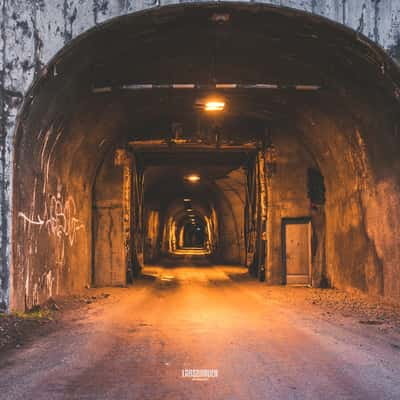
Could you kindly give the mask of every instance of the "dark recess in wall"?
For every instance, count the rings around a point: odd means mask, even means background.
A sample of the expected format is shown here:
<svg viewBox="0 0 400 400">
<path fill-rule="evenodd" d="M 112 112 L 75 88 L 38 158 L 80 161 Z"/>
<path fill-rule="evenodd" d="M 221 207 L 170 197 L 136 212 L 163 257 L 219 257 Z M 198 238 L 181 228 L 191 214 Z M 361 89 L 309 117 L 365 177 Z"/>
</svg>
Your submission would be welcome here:
<svg viewBox="0 0 400 400">
<path fill-rule="evenodd" d="M 319 205 L 325 205 L 325 187 L 324 178 L 318 169 L 314 168 L 308 168 L 307 173 L 308 195 L 312 204 Z"/>
</svg>

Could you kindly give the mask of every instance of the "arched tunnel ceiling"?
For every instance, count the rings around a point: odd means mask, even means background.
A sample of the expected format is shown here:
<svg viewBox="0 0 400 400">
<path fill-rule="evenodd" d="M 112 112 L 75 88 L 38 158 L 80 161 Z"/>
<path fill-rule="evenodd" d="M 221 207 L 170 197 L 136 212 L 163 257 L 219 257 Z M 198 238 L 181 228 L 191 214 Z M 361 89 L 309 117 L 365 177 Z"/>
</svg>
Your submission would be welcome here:
<svg viewBox="0 0 400 400">
<path fill-rule="evenodd" d="M 173 7 L 126 16 L 91 31 L 72 45 L 55 62 L 58 75 L 69 75 L 76 68 L 87 75 L 89 85 L 118 85 L 134 83 L 171 82 L 261 82 L 280 81 L 284 83 L 324 83 L 360 80 L 368 79 L 368 65 L 373 76 L 383 63 L 380 52 L 373 48 L 372 43 L 350 30 L 321 18 L 287 9 L 264 6 L 236 4 L 206 4 L 200 5 Z M 214 15 L 229 15 L 226 22 L 215 22 Z M 349 72 L 362 66 L 363 73 L 349 77 Z"/>
<path fill-rule="evenodd" d="M 153 153 L 150 158 L 144 155 L 144 164 L 147 168 L 145 175 L 145 189 L 148 194 L 156 197 L 160 200 L 172 196 L 172 200 L 178 194 L 185 196 L 198 195 L 207 198 L 214 189 L 216 181 L 225 178 L 233 170 L 239 168 L 247 163 L 252 155 L 244 153 L 214 152 L 181 154 L 172 152 L 170 153 Z M 191 183 L 185 180 L 185 177 L 193 173 L 200 176 L 200 181 L 195 183 Z M 152 164 L 153 159 L 156 164 Z"/>
<path fill-rule="evenodd" d="M 118 90 L 120 86 L 138 83 L 278 83 L 283 85 L 304 84 L 322 85 L 328 92 L 355 87 L 378 90 L 386 85 L 388 80 L 398 78 L 397 68 L 371 43 L 354 32 L 318 17 L 275 7 L 237 4 L 223 5 L 209 4 L 186 7 L 171 7 L 123 17 L 93 30 L 73 42 L 57 57 L 47 71 L 47 75 L 29 95 L 36 101 L 37 90 L 61 89 L 64 96 L 75 89 L 80 98 L 89 96 L 91 102 L 102 104 L 119 102 L 127 107 L 130 115 L 140 113 L 149 119 L 153 116 L 161 117 L 164 112 L 179 114 L 193 110 L 193 101 L 200 93 L 172 93 L 168 91 L 153 93 L 131 93 L 127 90 Z M 288 104 L 307 101 L 309 96 L 286 91 L 275 93 L 258 93 L 238 92 L 233 101 L 231 112 L 242 116 L 247 112 L 263 114 L 261 109 L 271 107 L 272 111 L 284 110 L 287 115 Z M 116 91 L 100 98 L 91 94 L 92 88 L 112 86 Z M 213 21 L 213 15 L 229 15 L 229 21 L 220 23 Z M 376 80 L 377 76 L 389 78 Z"/>
<path fill-rule="evenodd" d="M 192 132 L 200 116 L 194 107 L 197 100 L 216 91 L 206 90 L 156 90 L 140 91 L 124 90 L 121 86 L 136 83 L 188 83 L 205 84 L 226 83 L 272 83 L 285 87 L 289 85 L 320 85 L 322 90 L 307 92 L 283 88 L 279 90 L 245 89 L 218 91 L 228 102 L 222 125 L 236 125 L 236 132 L 230 128 L 230 134 L 248 134 L 237 128 L 241 121 L 243 126 L 287 124 L 295 126 L 303 119 L 305 110 L 328 115 L 334 110 L 351 118 L 365 112 L 356 108 L 368 98 L 373 107 L 384 102 L 385 113 L 397 112 L 396 91 L 393 81 L 398 80 L 398 71 L 389 59 L 375 46 L 354 32 L 318 17 L 282 8 L 237 4 L 205 4 L 188 7 L 180 6 L 150 11 L 119 18 L 93 30 L 72 42 L 48 67 L 47 74 L 31 89 L 22 114 L 20 127 L 27 132 L 40 132 L 58 124 L 69 141 L 81 141 L 74 149 L 87 149 L 94 145 L 107 144 L 117 140 L 163 136 L 171 123 L 184 121 Z M 93 89 L 111 87 L 111 92 L 93 94 Z M 216 15 L 229 17 L 226 22 L 215 22 Z M 101 150 L 93 156 L 102 155 Z M 85 140 L 81 131 L 85 130 Z M 17 144 L 22 136 L 18 135 Z"/>
<path fill-rule="evenodd" d="M 191 210 L 195 213 L 199 212 L 202 215 L 210 215 L 217 202 L 217 198 L 223 196 L 216 184 L 216 178 L 226 176 L 232 168 L 232 166 L 205 166 L 194 168 L 187 169 L 177 166 L 170 166 L 167 164 L 161 167 L 149 167 L 145 174 L 145 190 L 144 195 L 147 208 L 153 208 L 161 210 L 169 215 L 176 215 L 181 213 L 185 213 L 185 208 L 184 199 L 190 199 Z M 186 182 L 184 178 L 186 174 L 192 172 L 199 173 L 201 178 L 200 182 L 193 184 Z"/>
</svg>

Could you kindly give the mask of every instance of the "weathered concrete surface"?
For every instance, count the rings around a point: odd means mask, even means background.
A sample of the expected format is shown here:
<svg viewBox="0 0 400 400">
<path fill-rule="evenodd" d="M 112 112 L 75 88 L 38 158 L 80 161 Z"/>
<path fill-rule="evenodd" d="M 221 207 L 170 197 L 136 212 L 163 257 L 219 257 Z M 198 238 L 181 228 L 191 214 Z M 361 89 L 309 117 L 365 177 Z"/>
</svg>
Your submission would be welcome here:
<svg viewBox="0 0 400 400">
<path fill-rule="evenodd" d="M 285 282 L 282 254 L 282 220 L 285 218 L 302 218 L 307 217 L 311 218 L 312 213 L 310 200 L 307 193 L 307 172 L 308 168 L 317 166 L 315 161 L 305 147 L 301 142 L 298 137 L 291 135 L 291 132 L 283 129 L 276 129 L 272 131 L 271 138 L 275 149 L 276 159 L 275 171 L 271 171 L 271 175 L 268 181 L 269 190 L 268 205 L 270 209 L 269 217 L 269 222 L 272 226 L 268 233 L 267 242 L 268 240 L 267 274 L 269 277 L 268 281 L 272 284 L 281 284 Z M 320 266 L 314 265 L 313 270 L 320 269 Z M 318 238 L 314 238 L 315 241 L 320 240 L 319 236 Z"/>
<path fill-rule="evenodd" d="M 398 212 L 396 208 L 398 194 L 398 180 L 392 176 L 398 163 L 392 155 L 392 149 L 390 145 L 383 151 L 376 150 L 387 140 L 392 141 L 383 135 L 379 138 L 372 132 L 376 129 L 396 134 L 396 126 L 386 127 L 386 123 L 390 125 L 394 122 L 384 118 L 377 122 L 380 118 L 379 113 L 365 104 L 359 104 L 360 109 L 365 106 L 363 121 L 346 121 L 342 118 L 343 110 L 332 110 L 333 118 L 321 116 L 316 125 L 315 116 L 307 113 L 305 126 L 298 126 L 304 133 L 303 140 L 312 151 L 325 179 L 327 194 L 327 199 L 325 207 L 326 217 L 326 265 L 329 281 L 334 286 L 350 290 L 356 289 L 374 294 L 382 294 L 392 298 L 398 298 L 400 283 L 397 277 L 399 273 L 399 264 L 393 261 L 398 255 L 397 233 L 398 229 Z M 324 136 L 317 137 L 320 131 L 324 132 Z"/>
<path fill-rule="evenodd" d="M 15 119 L 25 93 L 35 77 L 45 72 L 42 68 L 63 46 L 86 30 L 113 17 L 146 8 L 153 8 L 176 2 L 128 1 L 95 1 L 91 2 L 75 1 L 9 1 L 3 0 L 1 4 L 1 88 L 1 163 L 0 167 L 1 183 L 1 222 L 2 226 L 1 245 L 1 281 L 0 302 L 3 306 L 7 304 L 10 260 L 11 220 L 11 209 L 12 159 Z M 90 182 L 85 179 L 81 171 L 88 174 L 96 169 L 96 160 L 89 157 L 81 164 L 74 164 L 73 160 L 62 160 L 64 154 L 76 154 L 79 148 L 80 154 L 88 154 L 96 147 L 103 151 L 99 143 L 113 135 L 113 129 L 109 126 L 90 127 L 75 121 L 68 127 L 62 116 L 54 116 L 55 111 L 59 114 L 70 107 L 70 103 L 77 102 L 79 88 L 74 87 L 69 97 L 61 99 L 50 92 L 41 99 L 42 106 L 51 105 L 44 113 L 38 112 L 30 118 L 29 133 L 35 134 L 38 140 L 25 138 L 24 149 L 18 161 L 26 176 L 41 163 L 41 145 L 46 157 L 61 160 L 66 163 L 50 170 L 51 188 L 39 198 L 30 212 L 33 217 L 42 216 L 48 200 L 46 196 L 67 197 L 63 200 L 74 199 L 80 214 L 76 217 L 85 228 L 80 229 L 81 240 L 66 264 L 63 260 L 64 271 L 59 276 L 69 276 L 67 286 L 71 290 L 87 282 L 90 276 L 91 210 Z M 344 24 L 365 35 L 382 46 L 394 57 L 398 56 L 398 47 L 400 4 L 394 1 L 311 1 L 290 1 L 270 2 L 274 5 L 285 6 L 314 13 Z M 58 137 L 58 130 L 68 133 L 96 131 L 98 138 L 80 139 L 52 152 Z M 52 292 L 58 278 L 49 275 L 47 260 L 35 280 L 44 298 Z M 26 271 L 16 276 L 19 290 L 27 284 L 29 295 L 28 306 L 37 301 L 37 296 L 32 294 L 33 283 L 25 278 L 30 274 Z M 23 186 L 18 188 L 27 205 L 30 201 L 28 191 L 31 196 L 35 177 L 29 177 Z M 76 276 L 70 270 L 72 263 L 79 264 L 82 253 L 86 256 L 86 261 Z M 49 246 L 46 257 L 51 258 L 52 252 L 57 250 L 57 239 L 53 238 L 55 242 Z M 343 266 L 343 258 L 330 260 L 333 269 Z M 34 147 L 36 159 L 29 165 L 22 165 L 30 156 Z M 76 63 L 68 66 L 71 78 L 79 67 Z M 391 287 L 390 293 L 396 293 L 397 287 L 393 287 L 392 279 L 388 277 L 387 287 Z M 341 230 L 347 233 L 348 219 L 343 218 Z M 73 86 L 65 77 L 61 91 Z M 375 226 L 370 223 L 368 230 L 372 237 L 376 235 Z M 365 200 L 375 205 L 379 193 Z M 326 146 L 314 145 L 320 152 L 322 160 Z M 341 199 L 343 206 L 352 197 L 347 193 Z M 331 157 L 332 161 L 350 160 L 351 155 L 340 158 Z M 379 264 L 378 259 L 369 274 L 373 277 Z M 16 210 L 32 220 L 27 209 Z M 365 249 L 369 239 L 362 233 L 364 244 L 359 249 Z M 25 243 L 28 249 L 33 237 L 28 234 Z M 43 255 L 36 254 L 34 263 L 40 263 Z M 73 174 L 76 183 L 68 185 L 69 179 Z M 359 221 L 363 220 L 362 212 L 364 207 L 360 207 Z M 102 104 L 101 111 L 109 110 L 109 106 Z M 370 254 L 370 260 L 377 260 L 376 254 Z M 334 242 L 335 235 L 332 231 L 330 244 Z M 378 218 L 370 214 L 369 221 Z M 338 214 L 333 211 L 330 215 L 334 218 Z M 379 192 L 387 193 L 386 186 Z M 49 131 L 49 140 L 43 141 Z M 386 245 L 380 244 L 380 253 Z M 42 232 L 42 240 L 46 240 L 46 235 Z M 366 261 L 363 270 L 371 263 Z M 34 253 L 35 245 L 28 252 Z M 352 279 L 345 279 L 344 286 Z M 333 176 L 328 182 L 335 183 Z M 19 272 L 20 264 L 14 267 Z M 115 129 L 120 125 L 115 121 Z M 25 305 L 20 300 L 19 307 Z M 96 116 L 102 113 L 97 109 Z M 345 162 L 342 169 L 348 168 Z M 41 171 L 34 170 L 39 176 Z M 383 291 L 378 284 L 377 290 Z M 57 71 L 51 71 L 55 76 Z M 23 267 L 29 269 L 29 264 Z"/>
<path fill-rule="evenodd" d="M 92 283 L 96 286 L 109 286 L 124 285 L 126 281 L 125 244 L 123 220 L 123 166 L 115 165 L 115 152 L 113 148 L 106 156 L 100 168 L 95 181 L 93 205 L 93 248 Z"/>
<path fill-rule="evenodd" d="M 183 266 L 176 268 L 145 268 L 147 279 L 136 283 L 133 288 L 106 290 L 112 295 L 107 300 L 92 304 L 83 312 L 75 311 L 67 318 L 59 331 L 21 347 L 0 360 L 0 383 L 3 398 L 10 400 L 23 400 L 30 398 L 41 400 L 170 399 L 205 399 L 270 400 L 293 399 L 316 400 L 334 399 L 391 400 L 400 398 L 399 377 L 400 369 L 399 334 L 385 334 L 384 325 L 373 326 L 359 323 L 357 318 L 350 313 L 344 318 L 336 308 L 325 308 L 305 302 L 302 289 L 269 288 L 249 279 L 245 268 L 219 267 L 214 268 Z M 182 377 L 182 369 L 218 369 L 218 377 L 203 381 L 194 381 Z"/>
<path fill-rule="evenodd" d="M 216 199 L 218 214 L 219 238 L 218 247 L 218 260 L 227 264 L 239 264 L 244 265 L 245 261 L 244 224 L 244 211 L 246 200 L 246 175 L 242 168 L 231 172 L 227 176 L 216 181 L 216 186 L 220 188 L 222 194 Z"/>
</svg>

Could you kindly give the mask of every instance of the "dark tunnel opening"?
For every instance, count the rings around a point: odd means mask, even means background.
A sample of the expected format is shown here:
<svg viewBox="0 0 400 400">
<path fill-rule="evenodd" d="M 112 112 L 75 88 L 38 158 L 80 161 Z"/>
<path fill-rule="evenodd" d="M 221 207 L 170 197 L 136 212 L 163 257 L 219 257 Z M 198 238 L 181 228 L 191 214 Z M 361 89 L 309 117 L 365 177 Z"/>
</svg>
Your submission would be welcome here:
<svg viewBox="0 0 400 400">
<path fill-rule="evenodd" d="M 207 235 L 206 228 L 204 220 L 198 217 L 193 216 L 187 216 L 184 221 L 180 221 L 180 223 L 177 227 L 176 234 L 179 238 L 178 248 L 184 250 L 190 250 L 194 248 L 203 249 L 207 249 Z"/>
<path fill-rule="evenodd" d="M 238 147 L 221 149 L 209 148 L 198 149 L 199 143 L 175 144 L 173 149 L 165 149 L 165 144 L 158 145 L 153 142 L 144 143 L 130 142 L 135 157 L 144 166 L 143 210 L 138 212 L 144 216 L 143 230 L 144 234 L 143 263 L 134 267 L 138 273 L 145 264 L 151 264 L 172 256 L 175 260 L 180 257 L 187 259 L 191 256 L 207 258 L 218 264 L 242 264 L 245 250 L 243 244 L 243 210 L 245 199 L 245 180 L 244 165 L 248 162 L 249 154 L 240 150 Z"/>
<path fill-rule="evenodd" d="M 398 215 L 400 166 L 397 155 L 399 136 L 399 71 L 386 54 L 361 35 L 322 18 L 283 8 L 259 5 L 205 3 L 160 8 L 115 19 L 74 40 L 49 65 L 44 76 L 31 88 L 19 119 L 14 151 L 13 214 L 13 251 L 11 308 L 29 308 L 56 294 L 74 293 L 86 286 L 123 285 L 135 280 L 145 264 L 157 263 L 161 258 L 195 253 L 216 263 L 246 266 L 252 275 L 271 284 L 299 282 L 316 286 L 327 285 L 400 299 L 400 251 L 396 241 L 400 233 L 400 219 Z"/>
</svg>

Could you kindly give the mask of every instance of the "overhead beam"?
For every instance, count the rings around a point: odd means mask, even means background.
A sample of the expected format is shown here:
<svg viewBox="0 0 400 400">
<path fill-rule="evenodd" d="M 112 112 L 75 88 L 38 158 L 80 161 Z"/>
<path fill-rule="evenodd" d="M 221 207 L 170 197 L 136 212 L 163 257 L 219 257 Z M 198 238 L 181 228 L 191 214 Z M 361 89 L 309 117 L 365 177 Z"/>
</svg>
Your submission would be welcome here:
<svg viewBox="0 0 400 400">
<path fill-rule="evenodd" d="M 150 90 L 198 90 L 233 90 L 237 89 L 258 90 L 283 90 L 306 91 L 318 91 L 322 89 L 322 86 L 318 84 L 306 84 L 302 83 L 298 84 L 264 83 L 245 84 L 243 83 L 222 83 L 210 84 L 188 83 L 134 83 L 132 84 L 126 84 L 115 86 L 93 87 L 92 92 L 96 94 L 111 92 L 117 90 L 145 91 Z"/>
<path fill-rule="evenodd" d="M 212 144 L 198 143 L 184 139 L 176 140 L 175 138 L 168 141 L 162 139 L 160 140 L 143 140 L 131 141 L 127 144 L 136 151 L 155 152 L 177 152 L 182 151 L 186 152 L 188 151 L 195 152 L 200 151 L 202 152 L 207 151 L 214 152 L 223 151 L 240 152 L 256 150 L 258 146 L 257 142 L 250 142 L 236 145 L 222 144 Z"/>
</svg>

